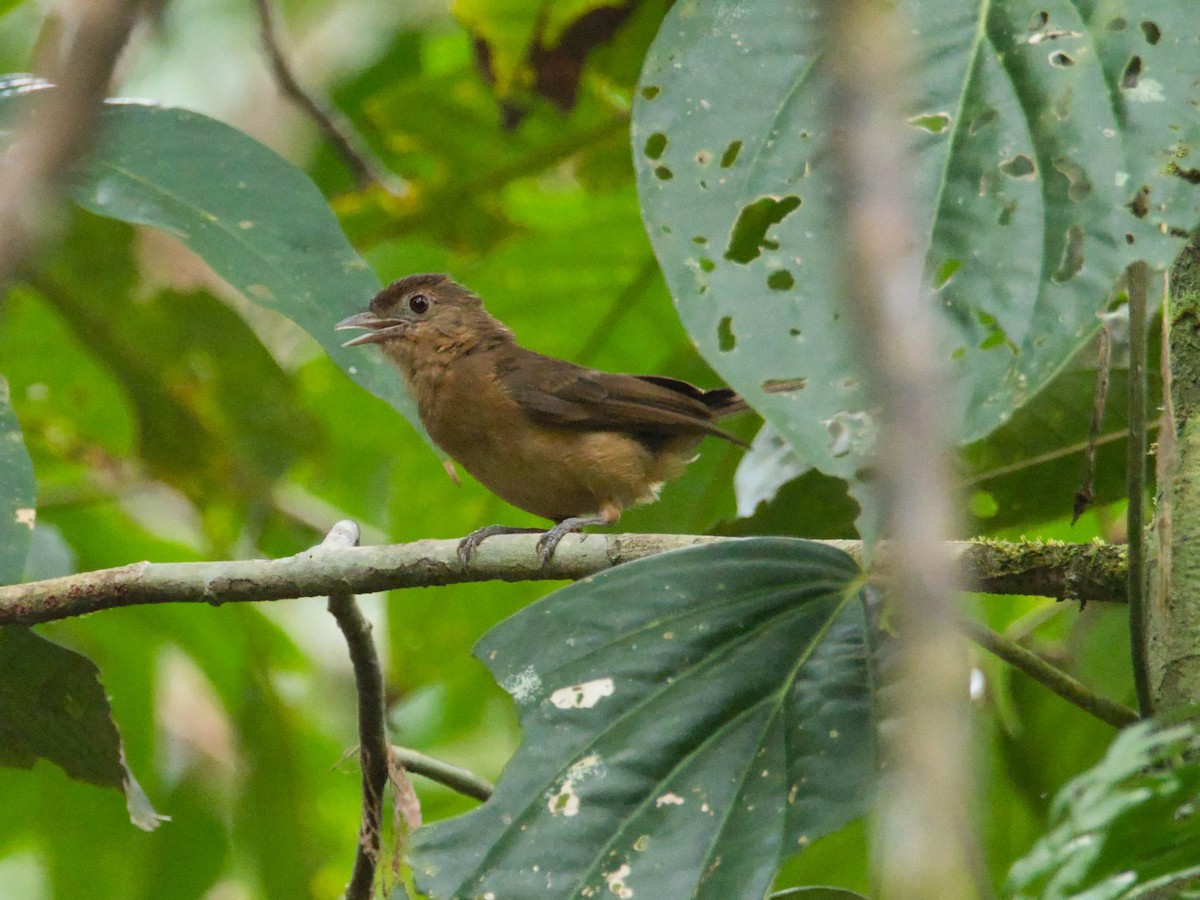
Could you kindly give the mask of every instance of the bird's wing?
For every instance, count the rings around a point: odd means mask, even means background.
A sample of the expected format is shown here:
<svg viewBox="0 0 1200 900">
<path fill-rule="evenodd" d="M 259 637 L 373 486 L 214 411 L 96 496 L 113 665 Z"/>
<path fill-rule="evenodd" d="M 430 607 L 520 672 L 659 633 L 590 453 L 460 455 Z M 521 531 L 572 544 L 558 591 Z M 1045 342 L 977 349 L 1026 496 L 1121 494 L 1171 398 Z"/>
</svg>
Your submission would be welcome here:
<svg viewBox="0 0 1200 900">
<path fill-rule="evenodd" d="M 594 371 L 563 361 L 528 351 L 510 359 L 496 373 L 509 394 L 530 417 L 541 423 L 563 427 L 656 434 L 708 433 L 739 443 L 743 442 L 714 424 L 716 410 L 705 402 L 706 392 L 682 381 L 656 376 L 637 376 Z M 714 400 L 718 406 L 725 395 L 718 393 Z"/>
</svg>

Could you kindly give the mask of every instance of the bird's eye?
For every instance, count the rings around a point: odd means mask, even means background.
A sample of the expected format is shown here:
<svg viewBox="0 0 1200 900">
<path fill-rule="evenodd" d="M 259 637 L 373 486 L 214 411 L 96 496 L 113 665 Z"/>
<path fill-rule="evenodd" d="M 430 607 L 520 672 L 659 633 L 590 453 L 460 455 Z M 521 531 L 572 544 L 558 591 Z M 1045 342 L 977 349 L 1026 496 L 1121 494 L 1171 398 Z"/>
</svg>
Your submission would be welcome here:
<svg viewBox="0 0 1200 900">
<path fill-rule="evenodd" d="M 430 304 L 429 298 L 423 294 L 416 294 L 409 298 L 408 303 L 409 309 L 417 315 L 421 315 L 428 311 Z"/>
</svg>

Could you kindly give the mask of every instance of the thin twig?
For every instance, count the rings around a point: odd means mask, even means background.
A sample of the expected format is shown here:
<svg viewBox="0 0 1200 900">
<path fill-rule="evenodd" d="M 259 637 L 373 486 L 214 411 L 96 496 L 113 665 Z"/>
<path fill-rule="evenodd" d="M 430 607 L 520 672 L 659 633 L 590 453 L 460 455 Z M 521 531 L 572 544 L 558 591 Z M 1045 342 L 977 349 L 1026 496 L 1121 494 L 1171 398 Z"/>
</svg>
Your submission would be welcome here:
<svg viewBox="0 0 1200 900">
<path fill-rule="evenodd" d="M 1153 707 L 1147 658 L 1147 609 L 1146 600 L 1147 578 L 1144 523 L 1145 503 L 1147 440 L 1146 379 L 1147 345 L 1146 324 L 1149 271 L 1145 262 L 1132 263 L 1127 270 L 1130 354 L 1128 378 L 1130 436 L 1128 444 L 1127 483 L 1128 600 L 1129 604 L 1131 652 L 1134 678 L 1140 712 L 1144 716 L 1152 715 Z"/>
<path fill-rule="evenodd" d="M 492 580 L 517 581 L 581 579 L 622 563 L 672 550 L 736 539 L 694 535 L 591 534 L 567 536 L 543 569 L 535 551 L 536 536 L 514 535 L 487 539 L 465 567 L 457 560 L 458 540 L 428 540 L 399 545 L 339 549 L 319 548 L 281 559 L 177 563 L 140 563 L 30 583 L 0 586 L 0 625 L 32 625 L 114 608 L 161 603 L 202 603 L 255 602 L 328 595 L 340 591 L 361 593 Z M 966 585 L 985 593 L 1047 596 L 1075 600 L 1122 602 L 1125 596 L 1125 549 L 1122 545 L 1042 543 L 1022 544 L 982 541 L 949 543 L 946 551 L 959 563 Z M 877 548 L 874 571 L 878 580 L 887 580 L 895 552 L 886 542 Z M 861 561 L 863 545 L 856 541 L 816 541 L 842 550 Z"/>
<path fill-rule="evenodd" d="M 364 189 L 375 184 L 398 199 L 408 193 L 404 182 L 384 167 L 376 158 L 348 119 L 319 102 L 301 86 L 280 46 L 271 0 L 254 0 L 259 15 L 261 39 L 277 83 L 282 93 L 317 123 L 354 176 L 359 187 Z"/>
<path fill-rule="evenodd" d="M 362 614 L 349 590 L 338 590 L 329 595 L 328 606 L 346 640 L 354 672 L 358 696 L 359 739 L 362 774 L 362 822 L 351 879 L 346 891 L 346 900 L 370 900 L 380 851 L 383 799 L 388 777 L 388 744 L 386 732 L 383 679 L 379 660 L 371 638 L 371 625 Z M 349 548 L 358 544 L 359 530 L 356 524 L 348 520 L 342 520 L 334 525 L 316 552 Z"/>
<path fill-rule="evenodd" d="M 1085 470 L 1082 483 L 1075 493 L 1072 522 L 1073 526 L 1080 517 L 1092 504 L 1094 496 L 1095 457 L 1100 435 L 1100 431 L 1106 406 L 1110 381 L 1111 363 L 1111 327 L 1105 320 L 1099 334 L 1099 348 L 1097 368 L 1097 376 L 1089 435 L 1085 449 Z"/>
<path fill-rule="evenodd" d="M 34 90 L 0 172 L 0 286 L 7 283 L 23 259 L 54 224 L 58 188 L 68 168 L 85 153 L 92 140 L 100 107 L 117 61 L 135 22 L 139 0 L 95 0 L 77 5 L 78 15 L 67 31 L 74 39 L 60 66 L 50 73 L 56 89 Z"/>
<path fill-rule="evenodd" d="M 1121 728 L 1138 720 L 1138 713 L 1132 709 L 1096 694 L 1071 676 L 1050 664 L 1033 652 L 973 620 L 966 619 L 960 622 L 959 628 L 966 637 L 1043 685 L 1056 694 L 1084 711 L 1117 728 Z"/>
<path fill-rule="evenodd" d="M 410 748 L 392 745 L 392 753 L 408 772 L 425 777 L 454 791 L 469 797 L 483 801 L 487 801 L 494 791 L 492 783 L 468 770 L 428 756 Z"/>
</svg>

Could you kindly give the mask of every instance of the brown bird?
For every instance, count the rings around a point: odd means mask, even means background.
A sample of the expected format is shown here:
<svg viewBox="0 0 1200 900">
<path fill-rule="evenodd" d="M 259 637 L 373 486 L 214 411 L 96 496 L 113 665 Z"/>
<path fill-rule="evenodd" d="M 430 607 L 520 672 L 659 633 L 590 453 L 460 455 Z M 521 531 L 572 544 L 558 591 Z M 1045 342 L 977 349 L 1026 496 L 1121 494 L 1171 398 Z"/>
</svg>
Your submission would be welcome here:
<svg viewBox="0 0 1200 900">
<path fill-rule="evenodd" d="M 615 523 L 625 508 L 654 500 L 663 483 L 681 474 L 705 434 L 745 445 L 714 422 L 748 407 L 731 389 L 703 390 L 685 382 L 660 376 L 615 374 L 592 370 L 520 347 L 507 327 L 487 313 L 479 296 L 441 274 L 414 274 L 392 283 L 373 298 L 367 311 L 339 321 L 335 329 L 365 329 L 369 332 L 344 343 L 346 347 L 376 343 L 403 375 L 430 438 L 477 479 L 508 503 L 557 523 L 538 540 L 537 551 L 544 565 L 563 536 L 586 526 Z M 464 565 L 483 539 L 502 533 L 538 533 L 540 529 L 492 525 L 477 530 L 459 542 L 459 556 Z"/>
</svg>

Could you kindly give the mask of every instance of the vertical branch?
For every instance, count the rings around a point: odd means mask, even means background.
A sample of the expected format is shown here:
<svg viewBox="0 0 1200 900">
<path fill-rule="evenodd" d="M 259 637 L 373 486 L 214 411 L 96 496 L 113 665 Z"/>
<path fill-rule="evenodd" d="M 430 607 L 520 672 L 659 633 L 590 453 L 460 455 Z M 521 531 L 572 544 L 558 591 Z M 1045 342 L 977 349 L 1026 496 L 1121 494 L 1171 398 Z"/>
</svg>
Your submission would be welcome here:
<svg viewBox="0 0 1200 900">
<path fill-rule="evenodd" d="M 1147 438 L 1146 391 L 1146 371 L 1147 349 L 1146 322 L 1149 271 L 1145 263 L 1140 261 L 1130 265 L 1127 271 L 1130 330 L 1130 359 L 1128 377 L 1128 410 L 1130 430 L 1127 447 L 1127 501 L 1128 588 L 1131 652 L 1139 710 L 1143 717 L 1153 713 L 1147 657 L 1148 632 L 1146 594 L 1145 505 Z"/>
<path fill-rule="evenodd" d="M 1156 510 L 1158 533 L 1156 592 L 1145 611 L 1147 671 L 1154 708 L 1162 714 L 1190 706 L 1200 699 L 1200 607 L 1200 231 L 1196 232 L 1170 271 L 1170 309 L 1165 315 L 1169 330 L 1170 379 L 1164 385 L 1169 397 L 1159 438 L 1160 501 Z"/>
<path fill-rule="evenodd" d="M 862 358 L 869 364 L 870 387 L 884 414 L 880 429 L 880 496 L 883 506 L 883 533 L 892 543 L 888 600 L 898 621 L 895 674 L 902 686 L 891 693 L 892 705 L 883 712 L 896 720 L 896 735 L 884 747 L 888 762 L 875 833 L 881 892 L 884 899 L 969 900 L 982 892 L 977 851 L 971 826 L 966 653 L 956 632 L 955 573 L 945 543 L 953 527 L 946 427 L 942 415 L 947 387 L 938 358 L 937 319 L 923 292 L 922 262 L 911 248 L 919 245 L 905 188 L 910 182 L 901 114 L 906 65 L 901 48 L 905 31 L 898 26 L 892 5 L 872 0 L 830 0 L 826 5 L 833 84 L 831 100 L 840 129 L 834 149 L 845 213 L 844 285 L 857 316 Z"/>
<path fill-rule="evenodd" d="M 384 689 L 381 667 L 371 637 L 371 627 L 356 604 L 353 594 L 347 591 L 329 595 L 328 606 L 346 640 L 353 667 L 358 695 L 359 738 L 362 775 L 362 820 L 352 876 L 346 891 L 346 900 L 368 900 L 372 897 L 374 880 L 380 854 L 383 798 L 388 776 L 389 754 L 385 720 Z M 348 519 L 334 525 L 320 547 L 327 548 L 357 546 L 359 538 L 359 527 Z"/>
<path fill-rule="evenodd" d="M 79 12 L 69 31 L 73 39 L 58 65 L 52 65 L 51 78 L 58 88 L 34 93 L 0 170 L 0 286 L 10 279 L 19 264 L 52 225 L 59 184 L 66 170 L 87 150 L 94 132 L 100 105 L 106 93 L 116 63 L 136 20 L 140 0 L 92 0 L 78 6 Z"/>
</svg>

